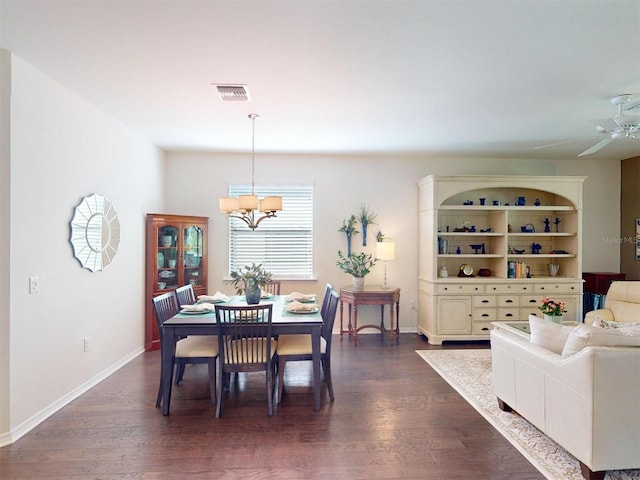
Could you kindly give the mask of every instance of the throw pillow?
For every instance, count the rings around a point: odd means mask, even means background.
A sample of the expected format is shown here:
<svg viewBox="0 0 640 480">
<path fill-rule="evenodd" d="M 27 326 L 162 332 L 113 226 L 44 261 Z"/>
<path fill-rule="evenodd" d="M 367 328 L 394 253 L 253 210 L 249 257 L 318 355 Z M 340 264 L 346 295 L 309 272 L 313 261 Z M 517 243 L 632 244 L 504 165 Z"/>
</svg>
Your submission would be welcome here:
<svg viewBox="0 0 640 480">
<path fill-rule="evenodd" d="M 605 329 L 614 329 L 619 330 L 619 332 L 625 335 L 640 335 L 640 322 L 619 322 L 612 320 L 605 320 L 600 317 L 596 317 L 592 325 L 592 326 Z"/>
<path fill-rule="evenodd" d="M 601 328 L 582 324 L 575 327 L 568 338 L 562 352 L 562 357 L 568 357 L 577 353 L 587 346 L 640 346 L 640 336 L 636 335 L 628 335 L 618 329 L 606 328 Z"/>
<path fill-rule="evenodd" d="M 561 354 L 568 338 L 574 327 L 558 324 L 545 320 L 534 315 L 529 315 L 530 333 L 530 343 L 538 345 L 557 354 Z"/>
</svg>

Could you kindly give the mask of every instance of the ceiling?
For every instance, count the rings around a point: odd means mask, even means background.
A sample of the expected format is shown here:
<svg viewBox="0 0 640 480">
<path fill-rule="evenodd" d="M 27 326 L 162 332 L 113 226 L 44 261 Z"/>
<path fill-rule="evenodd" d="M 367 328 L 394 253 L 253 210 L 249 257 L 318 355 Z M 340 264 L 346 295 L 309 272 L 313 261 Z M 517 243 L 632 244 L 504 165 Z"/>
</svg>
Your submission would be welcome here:
<svg viewBox="0 0 640 480">
<path fill-rule="evenodd" d="M 470 1 L 266 0 L 24 1 L 0 0 L 0 45 L 160 147 L 169 150 L 248 151 L 251 147 L 251 124 L 247 114 L 256 112 L 256 152 L 419 154 L 423 155 L 558 159 L 573 158 L 600 140 L 591 119 L 609 118 L 617 113 L 609 98 L 629 92 L 640 102 L 640 0 L 502 0 Z M 594 159 L 617 160 L 640 155 L 640 140 L 622 139 L 589 156 Z M 249 102 L 221 102 L 212 83 L 246 84 L 253 99 Z M 566 144 L 540 149 L 533 147 L 576 139 Z"/>
</svg>

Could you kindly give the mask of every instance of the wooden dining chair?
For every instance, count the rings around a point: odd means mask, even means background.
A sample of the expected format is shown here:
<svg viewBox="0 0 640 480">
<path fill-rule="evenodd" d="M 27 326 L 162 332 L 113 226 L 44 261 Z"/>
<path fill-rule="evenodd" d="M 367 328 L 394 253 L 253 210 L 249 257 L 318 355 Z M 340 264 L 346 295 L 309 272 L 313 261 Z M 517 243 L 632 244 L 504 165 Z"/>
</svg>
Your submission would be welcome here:
<svg viewBox="0 0 640 480">
<path fill-rule="evenodd" d="M 327 311 L 327 310 L 331 296 L 331 292 L 333 288 L 331 283 L 327 283 L 325 288 L 322 305 L 321 308 L 321 315 L 323 319 L 325 318 Z"/>
<path fill-rule="evenodd" d="M 176 287 L 175 291 L 177 298 L 178 304 L 179 306 L 186 305 L 192 305 L 196 303 L 195 293 L 192 285 L 188 284 L 177 288 Z"/>
<path fill-rule="evenodd" d="M 263 291 L 269 293 L 273 295 L 280 295 L 281 286 L 281 282 L 278 280 L 273 280 L 269 282 L 264 286 Z"/>
<path fill-rule="evenodd" d="M 310 334 L 285 334 L 279 336 L 276 352 L 278 361 L 278 377 L 277 388 L 278 392 L 277 401 L 281 402 L 284 391 L 284 373 L 286 362 L 291 361 L 312 360 L 312 342 Z M 331 289 L 328 296 L 328 304 L 326 312 L 323 316 L 323 321 L 321 333 L 321 363 L 325 380 L 331 401 L 334 401 L 334 395 L 331 377 L 331 363 L 330 365 L 331 354 L 332 332 L 339 301 L 339 293 Z"/>
<path fill-rule="evenodd" d="M 246 306 L 236 306 L 216 305 L 215 311 L 218 328 L 218 343 L 220 355 L 216 418 L 222 415 L 224 383 L 231 373 L 264 371 L 266 376 L 267 410 L 270 417 L 273 413 L 273 402 L 275 366 L 273 359 L 277 343 L 272 337 L 272 303 Z"/>
<path fill-rule="evenodd" d="M 176 343 L 176 348 L 172 368 L 178 365 L 178 370 L 176 373 L 176 384 L 179 384 L 178 377 L 181 368 L 183 373 L 185 364 L 190 364 L 207 363 L 209 376 L 209 386 L 211 398 L 214 404 L 216 403 L 216 360 L 218 356 L 218 344 L 215 338 L 211 335 L 196 335 L 180 339 Z M 180 310 L 175 293 L 176 292 L 172 291 L 152 298 L 152 301 L 155 312 L 160 340 L 161 349 L 162 351 L 163 333 L 162 324 L 167 320 L 177 314 Z M 162 370 L 161 373 L 161 379 L 156 402 L 156 407 L 161 406 L 162 396 Z"/>
</svg>

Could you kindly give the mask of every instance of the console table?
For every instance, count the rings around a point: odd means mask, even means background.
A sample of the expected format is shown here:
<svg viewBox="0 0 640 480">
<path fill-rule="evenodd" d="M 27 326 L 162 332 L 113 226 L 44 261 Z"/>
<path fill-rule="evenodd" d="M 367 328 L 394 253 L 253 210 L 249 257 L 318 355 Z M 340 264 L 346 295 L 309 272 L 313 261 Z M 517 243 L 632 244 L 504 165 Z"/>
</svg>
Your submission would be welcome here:
<svg viewBox="0 0 640 480">
<path fill-rule="evenodd" d="M 342 341 L 344 332 L 353 337 L 354 343 L 357 347 L 357 335 L 360 330 L 367 328 L 376 328 L 382 333 L 388 333 L 391 345 L 399 340 L 399 309 L 400 289 L 392 287 L 384 289 L 380 286 L 365 286 L 360 289 L 355 289 L 350 286 L 340 288 L 340 337 Z M 380 305 L 381 313 L 381 319 L 380 326 L 371 324 L 358 326 L 358 305 Z M 386 329 L 384 325 L 384 305 L 390 305 L 390 328 Z M 349 316 L 347 329 L 344 329 L 343 316 L 343 304 L 348 303 L 348 308 Z M 394 307 L 395 309 L 395 328 L 394 325 Z M 353 311 L 353 323 L 352 320 L 352 309 Z"/>
</svg>

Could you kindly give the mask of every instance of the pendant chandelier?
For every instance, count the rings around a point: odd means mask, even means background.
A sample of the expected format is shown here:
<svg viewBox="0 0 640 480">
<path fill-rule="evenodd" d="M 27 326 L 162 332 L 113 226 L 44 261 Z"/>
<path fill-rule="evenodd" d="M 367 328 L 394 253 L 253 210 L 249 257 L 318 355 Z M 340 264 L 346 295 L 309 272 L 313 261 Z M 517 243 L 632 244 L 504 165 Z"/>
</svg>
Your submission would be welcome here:
<svg viewBox="0 0 640 480">
<path fill-rule="evenodd" d="M 270 196 L 260 199 L 255 194 L 255 184 L 254 180 L 255 172 L 255 119 L 260 115 L 256 114 L 249 114 L 248 116 L 252 122 L 252 150 L 251 195 L 239 195 L 238 198 L 232 197 L 223 197 L 219 199 L 219 207 L 221 213 L 226 213 L 229 218 L 237 218 L 245 222 L 250 229 L 255 230 L 262 221 L 267 218 L 275 217 L 277 211 L 282 211 L 282 197 L 278 196 Z M 257 212 L 262 213 L 260 217 Z"/>
</svg>

